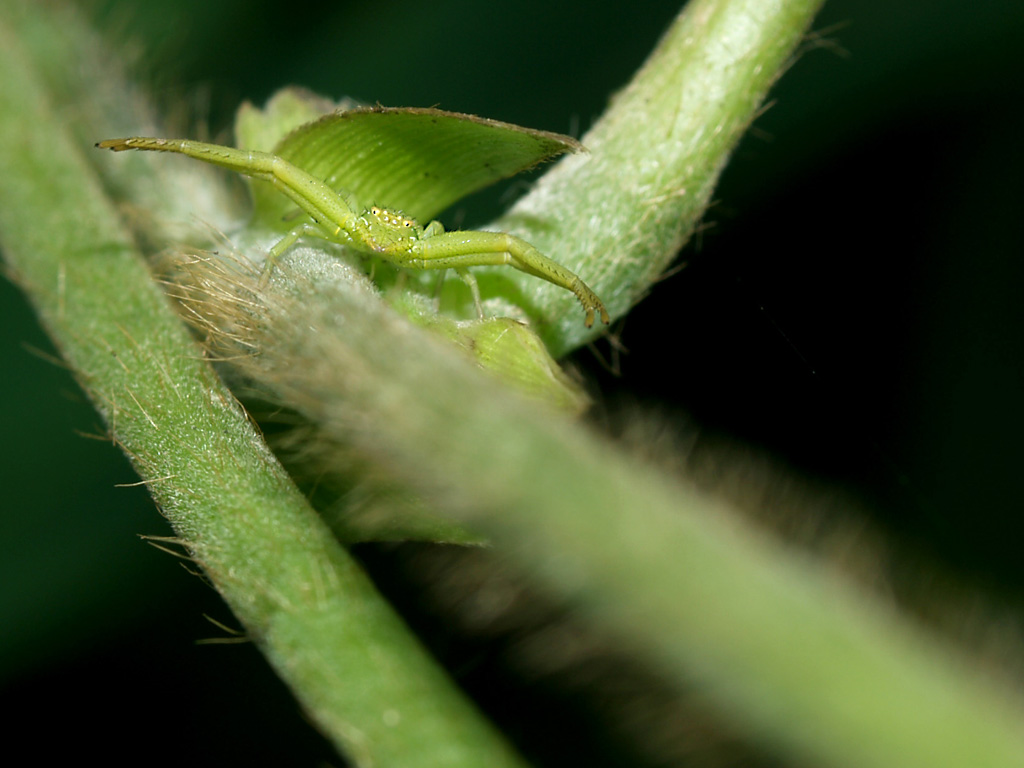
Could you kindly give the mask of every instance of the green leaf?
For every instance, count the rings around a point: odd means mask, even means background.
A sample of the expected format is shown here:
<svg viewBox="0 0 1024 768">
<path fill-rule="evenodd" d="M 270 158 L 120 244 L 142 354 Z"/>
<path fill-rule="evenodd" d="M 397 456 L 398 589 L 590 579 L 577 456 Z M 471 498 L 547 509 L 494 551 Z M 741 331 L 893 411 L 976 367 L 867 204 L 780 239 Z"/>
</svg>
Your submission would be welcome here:
<svg viewBox="0 0 1024 768">
<path fill-rule="evenodd" d="M 271 151 L 332 186 L 353 194 L 364 205 L 377 204 L 401 211 L 425 223 L 456 201 L 495 182 L 511 176 L 564 153 L 581 151 L 583 146 L 570 137 L 474 116 L 428 108 L 388 108 L 378 106 L 336 110 L 291 131 Z M 294 227 L 294 219 L 285 221 L 296 207 L 269 185 L 254 183 L 255 224 L 277 229 Z M 253 127 L 254 117 L 251 111 L 245 115 L 247 139 L 258 132 Z M 280 120 L 278 113 L 270 111 L 267 120 Z"/>
<path fill-rule="evenodd" d="M 359 106 L 355 101 L 345 99 L 336 102 L 300 87 L 290 86 L 276 91 L 261 109 L 247 100 L 240 106 L 236 114 L 234 130 L 237 148 L 272 152 L 277 144 L 292 131 L 307 123 L 315 121 L 325 115 L 335 111 L 349 109 Z"/>
</svg>

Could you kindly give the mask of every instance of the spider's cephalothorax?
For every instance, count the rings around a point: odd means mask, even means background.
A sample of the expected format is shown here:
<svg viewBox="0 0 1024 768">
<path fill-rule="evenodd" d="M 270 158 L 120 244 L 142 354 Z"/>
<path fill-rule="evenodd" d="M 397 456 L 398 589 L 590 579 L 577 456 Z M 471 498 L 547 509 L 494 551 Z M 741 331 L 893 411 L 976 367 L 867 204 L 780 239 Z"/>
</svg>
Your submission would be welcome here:
<svg viewBox="0 0 1024 768">
<path fill-rule="evenodd" d="M 379 206 L 372 206 L 363 212 L 359 218 L 366 228 L 366 236 L 364 240 L 374 251 L 383 252 L 393 248 L 407 248 L 424 236 L 424 228 L 414 219 L 393 210 Z"/>
</svg>

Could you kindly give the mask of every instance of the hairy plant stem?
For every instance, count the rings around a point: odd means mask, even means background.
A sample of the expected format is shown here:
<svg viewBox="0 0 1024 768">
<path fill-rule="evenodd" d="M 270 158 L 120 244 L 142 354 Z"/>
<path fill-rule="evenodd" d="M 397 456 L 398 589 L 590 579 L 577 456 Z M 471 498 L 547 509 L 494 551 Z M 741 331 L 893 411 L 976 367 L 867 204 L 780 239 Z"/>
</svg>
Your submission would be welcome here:
<svg viewBox="0 0 1024 768">
<path fill-rule="evenodd" d="M 833 577 L 825 568 L 745 525 L 726 508 L 630 459 L 578 426 L 507 393 L 453 350 L 388 309 L 354 280 L 336 280 L 330 306 L 314 296 L 325 285 L 297 279 L 311 302 L 278 301 L 269 293 L 260 366 L 269 386 L 358 452 L 358 461 L 489 536 L 530 577 L 684 688 L 696 682 L 712 703 L 749 734 L 813 764 L 845 766 L 1014 766 L 1024 764 L 1020 705 L 1006 692 L 974 675 L 962 658 Z M 449 686 L 296 492 L 155 290 L 82 153 L 61 126 L 14 34 L 0 27 L 0 233 L 8 260 L 73 369 L 183 539 L 255 639 L 320 724 L 356 762 L 401 765 L 516 764 L 501 742 Z M 689 5 L 631 87 L 620 96 L 589 138 L 593 157 L 563 163 L 504 222 L 575 268 L 597 253 L 595 288 L 620 316 L 655 279 L 700 216 L 720 169 L 820 4 L 811 0 L 700 0 Z M 521 286 L 551 347 L 562 352 L 588 339 L 568 298 L 526 279 Z M 530 233 L 530 205 L 565 212 L 554 229 Z M 327 268 L 325 254 L 312 254 L 307 276 Z"/>
<path fill-rule="evenodd" d="M 113 441 L 126 452 L 175 530 L 181 547 L 198 563 L 315 722 L 355 764 L 368 766 L 519 765 L 519 759 L 427 654 L 293 485 L 229 391 L 222 385 L 151 276 L 84 155 L 89 150 L 70 138 L 26 52 L 8 26 L 0 26 L 0 231 L 4 255 L 17 282 L 25 289 L 72 371 L 106 421 Z"/>
</svg>

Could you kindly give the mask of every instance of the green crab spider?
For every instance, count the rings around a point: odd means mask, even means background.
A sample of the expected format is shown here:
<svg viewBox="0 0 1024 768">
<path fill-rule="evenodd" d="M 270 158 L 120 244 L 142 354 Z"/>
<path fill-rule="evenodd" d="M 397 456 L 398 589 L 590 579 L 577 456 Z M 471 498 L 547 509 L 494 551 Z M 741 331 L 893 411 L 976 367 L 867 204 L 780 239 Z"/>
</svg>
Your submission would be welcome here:
<svg viewBox="0 0 1024 768">
<path fill-rule="evenodd" d="M 468 267 L 488 265 L 508 265 L 530 275 L 544 279 L 575 294 L 584 309 L 586 327 L 592 327 L 596 311 L 604 324 L 609 324 L 609 316 L 601 300 L 574 272 L 545 256 L 529 243 L 511 234 L 479 231 L 446 231 L 436 219 L 424 227 L 415 220 L 400 213 L 380 206 L 362 208 L 350 192 L 337 190 L 280 157 L 266 152 L 243 150 L 191 140 L 133 137 L 100 141 L 96 146 L 114 151 L 141 150 L 178 153 L 249 176 L 265 180 L 296 203 L 313 220 L 295 227 L 271 248 L 264 270 L 265 279 L 276 260 L 302 237 L 312 237 L 343 244 L 357 251 L 382 258 L 400 267 L 414 269 L 454 269 L 469 283 L 479 308 L 479 298 L 475 282 L 467 271 Z"/>
</svg>

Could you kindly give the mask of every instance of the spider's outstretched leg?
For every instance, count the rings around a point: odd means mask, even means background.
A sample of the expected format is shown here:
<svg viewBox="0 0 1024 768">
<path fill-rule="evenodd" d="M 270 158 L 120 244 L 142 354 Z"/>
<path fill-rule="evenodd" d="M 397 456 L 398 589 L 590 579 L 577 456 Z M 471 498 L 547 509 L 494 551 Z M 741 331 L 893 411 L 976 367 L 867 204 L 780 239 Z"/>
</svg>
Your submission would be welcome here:
<svg viewBox="0 0 1024 768">
<path fill-rule="evenodd" d="M 596 311 L 605 325 L 611 320 L 600 298 L 572 271 L 548 258 L 526 241 L 506 233 L 467 231 L 444 232 L 440 224 L 431 221 L 420 239 L 409 247 L 395 262 L 403 266 L 421 269 L 441 269 L 454 268 L 458 270 L 473 266 L 494 265 L 508 265 L 534 276 L 542 278 L 575 294 L 586 312 L 585 325 L 592 326 Z"/>
<path fill-rule="evenodd" d="M 313 219 L 315 224 L 306 223 L 295 228 L 272 248 L 260 282 L 265 282 L 274 261 L 301 237 L 310 236 L 337 242 L 347 242 L 351 233 L 357 228 L 356 216 L 352 209 L 358 205 L 348 192 L 333 189 L 325 183 L 276 155 L 253 150 L 244 150 L 191 140 L 133 137 L 100 141 L 96 146 L 114 151 L 137 150 L 175 153 L 187 156 L 269 182 Z"/>
</svg>

